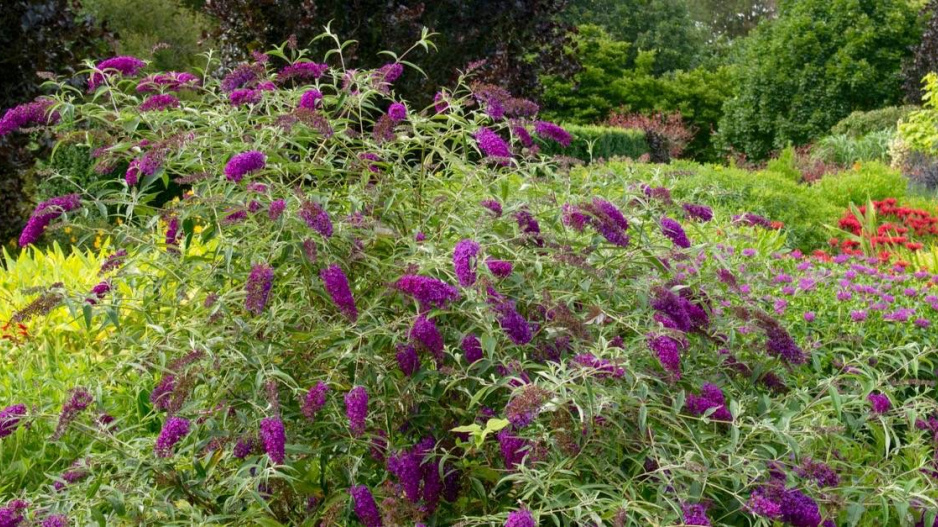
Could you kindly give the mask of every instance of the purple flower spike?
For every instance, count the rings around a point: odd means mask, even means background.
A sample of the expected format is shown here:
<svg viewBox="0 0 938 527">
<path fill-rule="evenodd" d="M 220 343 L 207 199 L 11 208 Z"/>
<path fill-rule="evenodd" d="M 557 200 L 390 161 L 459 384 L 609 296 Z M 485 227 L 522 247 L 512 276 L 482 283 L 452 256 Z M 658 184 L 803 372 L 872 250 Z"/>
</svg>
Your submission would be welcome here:
<svg viewBox="0 0 938 527">
<path fill-rule="evenodd" d="M 388 110 L 388 115 L 392 121 L 397 122 L 404 121 L 407 117 L 407 107 L 402 103 L 396 102 L 391 104 Z"/>
<path fill-rule="evenodd" d="M 39 204 L 34 210 L 22 232 L 18 242 L 21 247 L 25 247 L 36 242 L 44 232 L 48 225 L 54 220 L 58 218 L 64 213 L 73 211 L 80 207 L 80 199 L 77 193 L 63 196 L 52 198 Z"/>
<path fill-rule="evenodd" d="M 506 165 L 511 157 L 511 152 L 509 146 L 500 136 L 490 129 L 484 127 L 476 132 L 475 138 L 479 148 L 483 154 L 487 157 L 499 159 L 499 164 Z"/>
<path fill-rule="evenodd" d="M 886 395 L 877 393 L 870 393 L 867 398 L 871 406 L 871 409 L 874 414 L 884 414 L 890 410 L 892 405 L 890 401 Z"/>
<path fill-rule="evenodd" d="M 513 269 L 513 264 L 508 261 L 492 259 L 487 259 L 486 264 L 490 272 L 496 277 L 503 278 L 510 276 Z"/>
<path fill-rule="evenodd" d="M 381 516 L 371 491 L 365 485 L 353 486 L 349 491 L 353 499 L 354 505 L 353 509 L 360 522 L 366 527 L 383 527 Z"/>
<path fill-rule="evenodd" d="M 281 419 L 276 417 L 262 419 L 260 426 L 260 437 L 263 443 L 265 451 L 273 462 L 277 464 L 282 464 L 285 458 L 285 431 L 283 423 Z"/>
<path fill-rule="evenodd" d="M 329 389 L 328 385 L 322 381 L 318 381 L 316 385 L 309 389 L 302 402 L 302 412 L 310 421 L 314 420 L 315 415 L 325 405 L 327 396 Z"/>
<path fill-rule="evenodd" d="M 323 99 L 323 95 L 318 89 L 311 89 L 304 92 L 301 97 L 299 104 L 299 107 L 311 110 L 315 110 Z"/>
<path fill-rule="evenodd" d="M 568 147 L 570 145 L 572 138 L 571 134 L 559 126 L 553 123 L 544 121 L 539 121 L 535 123 L 535 132 L 539 137 L 552 140 L 558 143 L 564 147 Z"/>
<path fill-rule="evenodd" d="M 365 388 L 361 386 L 356 386 L 345 396 L 346 414 L 349 421 L 349 426 L 353 436 L 358 437 L 364 433 L 366 426 L 366 422 L 368 411 L 369 396 Z"/>
<path fill-rule="evenodd" d="M 394 284 L 398 290 L 412 297 L 418 301 L 420 312 L 424 312 L 434 307 L 439 308 L 444 308 L 451 302 L 460 298 L 460 293 L 456 288 L 438 279 L 419 275 L 404 275 Z"/>
<path fill-rule="evenodd" d="M 483 352 L 480 341 L 474 334 L 469 334 L 464 337 L 461 343 L 461 348 L 468 363 L 471 364 L 483 358 Z"/>
<path fill-rule="evenodd" d="M 320 276 L 324 283 L 326 289 L 335 304 L 344 315 L 353 322 L 357 320 L 358 316 L 357 308 L 351 292 L 348 280 L 342 269 L 337 265 L 334 264 L 320 271 Z"/>
<path fill-rule="evenodd" d="M 27 407 L 23 404 L 16 404 L 6 407 L 0 411 L 0 438 L 6 437 L 14 433 L 23 417 L 26 415 Z"/>
<path fill-rule="evenodd" d="M 190 424 L 188 420 L 180 417 L 169 417 L 165 423 L 156 441 L 154 449 L 158 457 L 168 458 L 172 456 L 174 446 L 184 437 L 190 432 Z"/>
<path fill-rule="evenodd" d="M 248 151 L 236 155 L 230 159 L 226 165 L 224 170 L 226 177 L 229 181 L 238 182 L 247 174 L 264 168 L 266 165 L 266 156 L 262 153 L 258 151 Z"/>
<path fill-rule="evenodd" d="M 263 312 L 268 300 L 274 277 L 274 272 L 273 268 L 265 264 L 258 264 L 253 267 L 245 287 L 246 292 L 245 309 L 256 316 Z"/>
<path fill-rule="evenodd" d="M 453 262 L 456 275 L 460 285 L 463 287 L 470 287 L 476 282 L 476 274 L 475 270 L 476 264 L 476 257 L 480 249 L 479 243 L 469 239 L 464 239 L 456 244 L 453 256 Z"/>
<path fill-rule="evenodd" d="M 508 517 L 503 527 L 537 527 L 537 524 L 531 512 L 526 509 L 519 509 L 521 510 L 511 512 Z"/>
<path fill-rule="evenodd" d="M 681 225 L 676 221 L 670 218 L 664 217 L 661 221 L 661 225 L 662 233 L 673 242 L 675 246 L 682 248 L 689 248 L 691 244 L 686 235 Z"/>
</svg>

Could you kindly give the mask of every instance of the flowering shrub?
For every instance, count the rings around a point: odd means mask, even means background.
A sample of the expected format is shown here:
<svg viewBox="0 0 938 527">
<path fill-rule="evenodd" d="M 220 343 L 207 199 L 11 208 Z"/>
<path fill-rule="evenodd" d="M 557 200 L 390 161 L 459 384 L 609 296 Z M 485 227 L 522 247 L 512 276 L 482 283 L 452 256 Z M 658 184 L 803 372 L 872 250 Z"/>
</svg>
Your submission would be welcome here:
<svg viewBox="0 0 938 527">
<path fill-rule="evenodd" d="M 139 83 L 150 71 L 104 71 L 94 93 L 64 89 L 54 97 L 60 130 L 93 128 L 102 163 L 138 161 L 138 170 L 115 181 L 119 191 L 76 188 L 79 204 L 37 210 L 37 231 L 67 225 L 81 234 L 103 217 L 116 247 L 74 315 L 108 331 L 76 353 L 100 352 L 106 360 L 48 384 L 15 374 L 0 382 L 0 467 L 0 517 L 14 525 L 55 521 L 153 524 L 488 525 L 790 524 L 915 522 L 934 508 L 938 406 L 926 395 L 935 379 L 924 290 L 933 280 L 874 269 L 858 282 L 890 295 L 897 281 L 916 289 L 871 323 L 883 331 L 866 331 L 843 318 L 828 263 L 767 257 L 781 248 L 781 236 L 750 213 L 731 223 L 723 212 L 613 177 L 602 167 L 564 173 L 525 145 L 524 131 L 565 143 L 562 129 L 537 124 L 537 115 L 491 115 L 463 78 L 428 108 L 400 107 L 391 76 L 414 74 L 397 62 L 377 70 L 349 70 L 340 49 L 313 69 L 302 55 L 276 49 L 218 80 L 204 78 L 162 111 L 142 111 Z M 817 331 L 780 303 L 776 288 L 788 286 L 788 266 L 817 265 L 800 301 L 813 309 Z M 39 369 L 52 351 L 45 340 L 21 342 L 24 363 Z M 186 191 L 159 209 L 151 201 L 172 181 Z M 228 95 L 241 88 L 261 91 L 255 103 L 233 105 Z M 867 400 L 872 392 L 891 400 L 891 408 Z M 303 95 L 314 88 L 323 96 L 303 106 Z"/>
</svg>

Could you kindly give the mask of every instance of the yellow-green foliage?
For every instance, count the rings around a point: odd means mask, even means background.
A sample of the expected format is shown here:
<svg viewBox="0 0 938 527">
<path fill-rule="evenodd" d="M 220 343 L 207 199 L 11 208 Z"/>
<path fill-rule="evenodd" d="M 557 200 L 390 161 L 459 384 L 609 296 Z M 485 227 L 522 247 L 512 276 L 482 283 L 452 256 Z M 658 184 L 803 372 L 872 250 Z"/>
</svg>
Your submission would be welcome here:
<svg viewBox="0 0 938 527">
<path fill-rule="evenodd" d="M 81 349 L 103 335 L 93 326 L 89 328 L 84 319 L 83 306 L 90 290 L 103 279 L 98 274 L 102 261 L 112 250 L 106 242 L 98 253 L 73 250 L 67 255 L 56 242 L 46 251 L 33 248 L 27 248 L 14 257 L 4 248 L 3 255 L 4 263 L 0 270 L 0 324 L 6 324 L 15 313 L 26 307 L 55 284 L 62 284 L 54 290 L 63 292 L 63 304 L 44 316 L 32 316 L 23 321 L 30 339 L 47 339 L 59 346 L 76 350 Z M 10 347 L 8 343 L 0 344 L 0 348 Z M 5 353 L 8 358 L 12 355 Z"/>
<path fill-rule="evenodd" d="M 908 183 L 905 177 L 897 171 L 880 162 L 868 162 L 856 165 L 853 169 L 836 174 L 826 175 L 815 184 L 814 188 L 821 198 L 830 203 L 842 207 L 846 207 L 851 203 L 864 205 L 869 199 L 880 200 L 891 197 L 901 200 L 905 197 Z"/>
</svg>

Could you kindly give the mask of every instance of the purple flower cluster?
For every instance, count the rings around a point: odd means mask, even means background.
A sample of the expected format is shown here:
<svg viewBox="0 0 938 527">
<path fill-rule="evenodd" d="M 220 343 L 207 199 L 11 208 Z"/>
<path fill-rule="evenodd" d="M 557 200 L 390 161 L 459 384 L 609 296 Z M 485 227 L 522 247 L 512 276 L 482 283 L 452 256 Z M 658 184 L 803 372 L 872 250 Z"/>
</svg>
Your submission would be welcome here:
<svg viewBox="0 0 938 527">
<path fill-rule="evenodd" d="M 19 105 L 7 110 L 0 122 L 0 136 L 2 136 L 27 126 L 32 125 L 42 125 L 57 122 L 59 118 L 59 113 L 48 110 L 54 101 L 47 99 L 38 99 L 32 102 Z"/>
<path fill-rule="evenodd" d="M 64 515 L 50 515 L 43 519 L 41 523 L 41 527 L 68 527 L 68 518 Z"/>
<path fill-rule="evenodd" d="M 345 396 L 346 414 L 349 421 L 349 427 L 353 436 L 358 437 L 365 432 L 369 398 L 368 394 L 365 388 L 361 386 L 356 386 L 349 391 Z"/>
<path fill-rule="evenodd" d="M 59 416 L 59 420 L 55 432 L 53 433 L 52 440 L 56 440 L 60 439 L 70 425 L 78 416 L 82 412 L 94 401 L 93 397 L 84 387 L 78 387 L 72 390 L 68 401 L 64 404 Z"/>
<path fill-rule="evenodd" d="M 138 107 L 141 112 L 154 111 L 160 111 L 179 107 L 180 103 L 178 98 L 170 94 L 157 94 L 149 97 L 142 102 Z"/>
<path fill-rule="evenodd" d="M 154 450 L 158 457 L 166 458 L 172 456 L 174 446 L 184 437 L 190 432 L 190 422 L 186 419 L 174 416 L 167 419 L 154 445 Z"/>
<path fill-rule="evenodd" d="M 163 89 L 167 91 L 176 92 L 185 89 L 191 89 L 201 85 L 201 81 L 196 75 L 187 72 L 183 72 L 169 71 L 171 72 L 159 73 L 150 75 L 142 79 L 137 85 L 136 90 L 139 93 L 151 93 Z"/>
<path fill-rule="evenodd" d="M 0 508 L 0 527 L 18 527 L 25 521 L 25 517 L 23 513 L 28 506 L 27 502 L 16 499 L 11 501 L 4 507 Z"/>
<path fill-rule="evenodd" d="M 282 199 L 278 199 L 273 201 L 269 204 L 268 211 L 268 216 L 271 221 L 275 221 L 278 220 L 286 208 L 286 201 Z"/>
<path fill-rule="evenodd" d="M 301 410 L 304 416 L 311 421 L 314 420 L 316 413 L 324 407 L 329 389 L 328 385 L 322 381 L 318 381 L 315 385 L 308 390 L 302 401 L 302 405 Z"/>
<path fill-rule="evenodd" d="M 599 198 L 594 198 L 591 203 L 583 203 L 577 206 L 566 204 L 563 208 L 563 223 L 581 233 L 587 224 L 591 226 L 608 241 L 616 246 L 625 247 L 629 244 L 630 239 L 626 232 L 629 226 L 628 222 L 622 213 L 614 204 Z"/>
<path fill-rule="evenodd" d="M 713 216 L 713 212 L 710 207 L 703 205 L 688 203 L 684 203 L 682 206 L 688 218 L 704 222 L 708 222 L 712 220 Z"/>
<path fill-rule="evenodd" d="M 496 277 L 503 278 L 510 276 L 513 270 L 513 264 L 508 261 L 492 259 L 491 258 L 486 260 L 486 264 L 490 272 Z"/>
<path fill-rule="evenodd" d="M 472 334 L 467 334 L 461 341 L 460 347 L 463 352 L 467 362 L 471 364 L 483 358 L 483 350 L 480 341 L 476 335 Z"/>
<path fill-rule="evenodd" d="M 776 481 L 752 492 L 745 508 L 752 514 L 772 519 L 777 519 L 794 527 L 817 527 L 822 521 L 817 503 L 798 489 L 787 489 L 782 482 Z"/>
<path fill-rule="evenodd" d="M 539 137 L 552 140 L 558 143 L 564 147 L 568 147 L 572 140 L 571 134 L 559 126 L 553 123 L 544 121 L 537 121 L 534 128 L 535 132 Z"/>
<path fill-rule="evenodd" d="M 321 270 L 320 275 L 326 290 L 341 313 L 353 322 L 357 320 L 358 316 L 357 308 L 351 292 L 347 277 L 341 268 L 334 264 Z"/>
<path fill-rule="evenodd" d="M 88 91 L 93 92 L 104 82 L 105 78 L 111 74 L 116 73 L 120 75 L 129 77 L 136 76 L 145 65 L 143 61 L 131 56 L 117 56 L 102 61 L 97 64 L 94 72 L 91 75 L 88 82 Z"/>
<path fill-rule="evenodd" d="M 20 422 L 26 414 L 27 409 L 24 404 L 16 404 L 5 407 L 0 412 L 0 438 L 6 437 L 12 434 L 17 428 Z"/>
<path fill-rule="evenodd" d="M 772 229 L 772 221 L 762 216 L 751 213 L 745 213 L 740 215 L 734 215 L 732 219 L 733 222 L 756 227 L 761 227 L 767 229 Z"/>
<path fill-rule="evenodd" d="M 504 526 L 505 527 L 537 527 L 537 524 L 531 512 L 526 509 L 519 509 L 521 510 L 514 511 L 509 514 Z"/>
<path fill-rule="evenodd" d="M 277 417 L 270 417 L 261 420 L 259 434 L 265 450 L 271 461 L 277 464 L 282 464 L 285 458 L 285 445 L 286 441 L 284 425 L 281 419 Z"/>
<path fill-rule="evenodd" d="M 458 289 L 440 280 L 430 277 L 418 275 L 404 275 L 396 282 L 395 286 L 399 291 L 412 297 L 417 300 L 421 312 L 425 312 L 434 307 L 443 309 L 451 302 L 459 299 L 460 295 Z"/>
<path fill-rule="evenodd" d="M 799 477 L 815 481 L 820 488 L 829 487 L 837 487 L 840 482 L 840 477 L 831 467 L 824 463 L 807 458 L 802 461 L 800 466 L 794 468 L 794 471 Z"/>
<path fill-rule="evenodd" d="M 688 394 L 686 400 L 686 406 L 689 412 L 696 416 L 701 416 L 711 409 L 716 409 L 709 417 L 714 420 L 732 422 L 733 418 L 725 403 L 724 395 L 721 389 L 715 385 L 710 383 L 706 383 L 701 386 L 700 395 Z"/>
<path fill-rule="evenodd" d="M 446 95 L 442 92 L 437 92 L 434 97 L 434 109 L 437 114 L 445 113 L 449 108 L 449 103 L 447 100 Z"/>
<path fill-rule="evenodd" d="M 266 156 L 262 152 L 256 151 L 246 151 L 232 157 L 227 163 L 224 170 L 227 180 L 235 182 L 240 182 L 243 177 L 249 173 L 263 169 L 266 165 Z"/>
<path fill-rule="evenodd" d="M 390 105 L 387 114 L 392 121 L 397 122 L 404 121 L 407 117 L 407 107 L 403 103 L 395 102 Z"/>
<path fill-rule="evenodd" d="M 681 347 L 680 343 L 672 337 L 664 335 L 649 336 L 647 343 L 649 347 L 655 354 L 663 368 L 674 378 L 680 379 L 681 375 L 681 359 L 679 351 Z"/>
<path fill-rule="evenodd" d="M 497 159 L 499 164 L 507 165 L 512 155 L 509 145 L 496 133 L 490 129 L 483 127 L 477 131 L 474 137 L 481 152 L 487 157 Z"/>
<path fill-rule="evenodd" d="M 886 414 L 891 408 L 891 403 L 889 399 L 886 395 L 878 393 L 870 393 L 867 397 L 871 407 L 872 412 L 875 414 Z"/>
<path fill-rule="evenodd" d="M 707 508 L 706 504 L 696 503 L 682 503 L 683 523 L 688 526 L 699 526 L 710 527 L 711 525 L 710 521 L 706 514 Z"/>
<path fill-rule="evenodd" d="M 365 485 L 359 485 L 350 488 L 349 492 L 354 502 L 353 509 L 360 522 L 366 527 L 383 527 L 382 519 L 371 491 Z"/>
<path fill-rule="evenodd" d="M 304 92 L 301 97 L 299 104 L 299 107 L 311 110 L 315 110 L 323 99 L 323 95 L 318 89 L 311 89 Z"/>
<path fill-rule="evenodd" d="M 662 234 L 671 240 L 675 246 L 682 248 L 689 248 L 691 244 L 679 222 L 667 217 L 663 217 L 660 222 Z"/>
<path fill-rule="evenodd" d="M 387 469 L 397 478 L 406 498 L 412 503 L 417 504 L 423 501 L 422 509 L 429 511 L 435 510 L 443 490 L 443 483 L 439 475 L 440 461 L 428 458 L 436 442 L 433 437 L 427 437 L 410 449 L 405 449 L 387 458 Z"/>
<path fill-rule="evenodd" d="M 611 377 L 616 378 L 620 378 L 625 374 L 625 370 L 606 359 L 599 358 L 591 353 L 582 353 L 576 355 L 570 363 L 592 369 L 596 371 L 595 376 L 599 378 Z"/>
<path fill-rule="evenodd" d="M 254 65 L 246 63 L 242 63 L 229 73 L 222 79 L 220 87 L 224 93 L 230 93 L 238 89 L 255 85 L 258 81 L 263 73 L 263 67 L 260 65 Z"/>
<path fill-rule="evenodd" d="M 277 77 L 278 81 L 283 82 L 290 80 L 299 80 L 306 81 L 320 78 L 328 69 L 328 64 L 309 62 L 299 62 L 294 64 L 287 66 L 280 70 Z"/>
<path fill-rule="evenodd" d="M 528 450 L 529 444 L 525 439 L 513 435 L 509 427 L 501 430 L 497 435 L 500 451 L 506 468 L 512 470 L 517 466 L 521 464 Z"/>
<path fill-rule="evenodd" d="M 21 234 L 19 240 L 19 246 L 25 247 L 36 242 L 51 222 L 59 217 L 64 213 L 78 209 L 80 205 L 80 199 L 77 193 L 63 196 L 55 197 L 41 203 L 35 208 Z"/>
<path fill-rule="evenodd" d="M 229 101 L 231 105 L 237 107 L 247 105 L 252 105 L 260 103 L 263 98 L 263 90 L 259 89 L 240 88 L 232 91 L 229 95 Z"/>
<path fill-rule="evenodd" d="M 527 320 L 516 310 L 514 302 L 507 300 L 496 300 L 493 305 L 493 309 L 498 315 L 498 319 L 499 325 L 513 343 L 517 345 L 523 345 L 529 343 L 533 337 L 531 327 Z"/>
<path fill-rule="evenodd" d="M 488 200 L 483 200 L 480 204 L 492 212 L 496 218 L 502 216 L 503 212 L 502 205 L 498 201 L 491 199 L 486 199 Z"/>
<path fill-rule="evenodd" d="M 399 344 L 397 347 L 396 359 L 398 363 L 399 368 L 404 375 L 411 376 L 419 370 L 420 366 L 420 360 L 416 348 L 412 345 L 405 345 Z"/>
<path fill-rule="evenodd" d="M 444 359 L 444 343 L 443 338 L 433 320 L 427 318 L 421 314 L 415 320 L 409 332 L 409 338 L 419 347 L 432 355 L 438 366 L 442 366 Z"/>
<path fill-rule="evenodd" d="M 267 303 L 272 286 L 274 277 L 274 272 L 273 268 L 266 264 L 257 264 L 253 266 L 245 287 L 246 294 L 245 303 L 245 309 L 256 316 L 262 313 Z"/>
<path fill-rule="evenodd" d="M 334 229 L 329 214 L 318 203 L 310 201 L 304 201 L 299 211 L 299 215 L 307 225 L 310 228 L 314 230 L 324 237 L 329 238 L 333 235 Z"/>
<path fill-rule="evenodd" d="M 458 242 L 454 250 L 453 259 L 454 268 L 459 284 L 463 287 L 470 287 L 476 282 L 476 257 L 480 249 L 480 245 L 474 241 L 469 239 L 465 239 Z"/>
</svg>

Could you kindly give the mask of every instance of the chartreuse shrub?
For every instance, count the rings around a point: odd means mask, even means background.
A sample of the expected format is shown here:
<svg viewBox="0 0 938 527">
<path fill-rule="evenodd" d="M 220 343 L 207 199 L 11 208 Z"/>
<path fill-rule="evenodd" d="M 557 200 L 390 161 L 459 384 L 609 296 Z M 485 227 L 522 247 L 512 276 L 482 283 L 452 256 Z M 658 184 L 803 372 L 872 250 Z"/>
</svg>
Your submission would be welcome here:
<svg viewBox="0 0 938 527">
<path fill-rule="evenodd" d="M 831 128 L 831 135 L 845 135 L 855 138 L 859 138 L 874 133 L 888 130 L 895 131 L 899 121 L 905 119 L 910 113 L 919 109 L 918 107 L 911 105 L 893 106 L 867 111 L 854 111 Z"/>
<path fill-rule="evenodd" d="M 26 246 L 50 226 L 89 232 L 104 218 L 114 245 L 107 269 L 80 308 L 89 327 L 108 326 L 103 338 L 67 353 L 70 358 L 97 352 L 108 360 L 53 383 L 21 378 L 19 370 L 5 370 L 0 384 L 3 517 L 15 524 L 306 525 L 733 525 L 906 524 L 935 516 L 935 416 L 933 347 L 925 326 L 936 319 L 923 290 L 930 277 L 903 277 L 918 291 L 894 302 L 916 315 L 876 318 L 861 328 L 844 319 L 833 279 L 804 284 L 803 300 L 823 323 L 807 327 L 778 303 L 778 273 L 815 262 L 770 256 L 784 240 L 752 214 L 735 222 L 701 204 L 669 200 L 666 189 L 646 189 L 600 165 L 561 173 L 526 147 L 532 134 L 566 143 L 567 132 L 532 115 L 527 102 L 469 89 L 464 77 L 427 108 L 408 107 L 393 88 L 399 76 L 419 75 L 400 55 L 378 70 L 357 69 L 340 47 L 321 64 L 278 48 L 218 80 L 185 81 L 167 74 L 157 94 L 137 91 L 155 72 L 130 58 L 111 59 L 93 73 L 93 93 L 63 87 L 45 110 L 58 111 L 57 132 L 89 128 L 116 138 L 98 159 L 129 166 L 116 189 L 84 189 L 40 204 L 20 238 Z M 2 345 L 33 361 L 45 360 L 46 339 L 26 336 Z M 891 296 L 892 276 L 875 269 L 856 282 Z M 151 200 L 172 180 L 187 187 L 182 198 L 157 208 Z M 752 185 L 745 192 L 758 197 L 769 185 Z M 40 316 L 60 316 L 61 305 Z"/>
<path fill-rule="evenodd" d="M 588 162 L 600 159 L 609 159 L 619 157 L 626 157 L 637 159 L 649 151 L 645 139 L 645 133 L 639 130 L 624 129 L 615 127 L 592 125 L 565 125 L 565 129 L 571 134 L 572 140 L 569 146 L 565 147 L 553 141 L 542 141 L 541 152 L 548 155 L 563 155 L 573 157 Z"/>
</svg>

